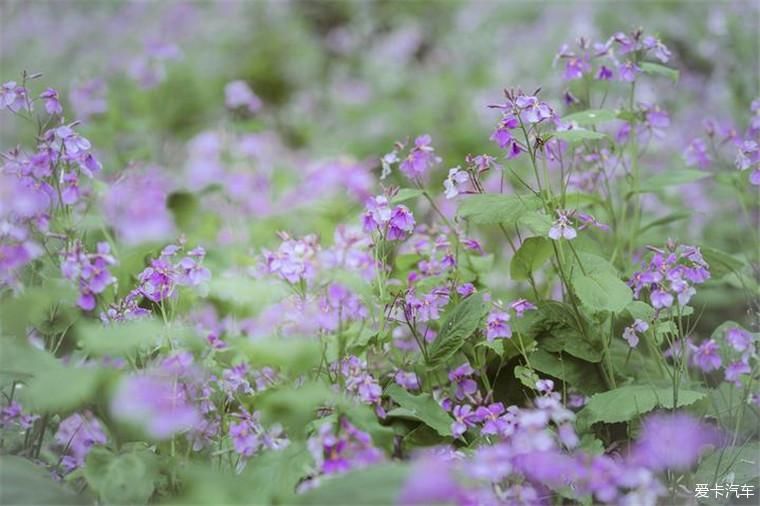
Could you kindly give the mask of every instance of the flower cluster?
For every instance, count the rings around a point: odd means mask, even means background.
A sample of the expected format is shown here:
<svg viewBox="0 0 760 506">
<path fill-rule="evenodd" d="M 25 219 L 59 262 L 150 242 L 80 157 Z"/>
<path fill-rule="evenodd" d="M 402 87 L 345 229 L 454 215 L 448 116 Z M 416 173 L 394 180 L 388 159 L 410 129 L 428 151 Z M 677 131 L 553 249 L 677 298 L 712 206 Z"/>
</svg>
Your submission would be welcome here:
<svg viewBox="0 0 760 506">
<path fill-rule="evenodd" d="M 605 81 L 616 79 L 625 82 L 632 82 L 642 70 L 639 64 L 644 58 L 651 56 L 663 63 L 670 61 L 671 52 L 659 39 L 640 30 L 636 30 L 630 33 L 618 32 L 603 42 L 592 42 L 585 38 L 580 38 L 577 43 L 577 49 L 573 50 L 566 44 L 562 46 L 555 58 L 555 62 L 560 61 L 564 62 L 563 79 L 569 81 L 588 78 Z"/>
<path fill-rule="evenodd" d="M 647 290 L 652 307 L 658 310 L 670 308 L 677 298 L 679 306 L 685 306 L 696 292 L 694 285 L 701 284 L 710 278 L 709 267 L 702 256 L 699 248 L 691 246 L 669 244 L 667 250 L 661 250 L 653 248 L 654 254 L 645 269 L 634 273 L 629 280 L 629 284 L 633 290 L 635 298 L 640 298 L 642 291 Z"/>
<path fill-rule="evenodd" d="M 368 233 L 377 232 L 383 237 L 390 241 L 400 240 L 406 238 L 414 229 L 416 222 L 411 212 L 406 206 L 399 204 L 392 208 L 387 197 L 380 195 L 371 198 L 367 201 L 365 211 L 362 217 L 362 222 L 363 230 Z"/>
<path fill-rule="evenodd" d="M 96 306 L 96 295 L 104 292 L 107 287 L 116 281 L 109 271 L 109 267 L 117 262 L 110 253 L 110 245 L 105 242 L 98 243 L 96 253 L 87 253 L 82 243 L 77 241 L 63 252 L 61 262 L 61 271 L 64 277 L 76 283 L 80 292 L 78 303 L 79 307 L 87 311 L 93 310 Z"/>
</svg>

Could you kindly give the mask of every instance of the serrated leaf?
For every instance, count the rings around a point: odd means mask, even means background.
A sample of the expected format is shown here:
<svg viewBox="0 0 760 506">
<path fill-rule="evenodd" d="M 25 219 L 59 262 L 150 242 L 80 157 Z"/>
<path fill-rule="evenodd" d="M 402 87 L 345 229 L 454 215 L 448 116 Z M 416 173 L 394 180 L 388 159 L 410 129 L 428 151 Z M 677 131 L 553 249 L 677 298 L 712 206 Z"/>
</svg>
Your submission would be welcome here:
<svg viewBox="0 0 760 506">
<path fill-rule="evenodd" d="M 390 396 L 398 405 L 406 411 L 401 414 L 406 418 L 414 417 L 428 426 L 432 428 L 442 436 L 451 436 L 451 424 L 453 420 L 433 398 L 428 394 L 413 395 L 396 384 L 391 384 L 386 390 L 386 394 Z"/>
<path fill-rule="evenodd" d="M 534 370 L 524 366 L 515 366 L 514 370 L 514 374 L 515 378 L 519 380 L 522 384 L 528 388 L 532 389 L 536 388 L 536 384 L 540 378 L 539 377 Z"/>
<path fill-rule="evenodd" d="M 481 294 L 476 293 L 461 301 L 443 317 L 439 334 L 428 350 L 428 359 L 431 366 L 440 364 L 455 354 L 461 347 L 469 336 L 477 330 L 487 309 Z"/>
<path fill-rule="evenodd" d="M 633 301 L 631 289 L 617 277 L 607 272 L 596 272 L 586 275 L 573 276 L 572 282 L 574 290 L 583 305 L 595 312 L 606 311 L 617 313 L 622 311 Z"/>
<path fill-rule="evenodd" d="M 591 109 L 574 113 L 567 115 L 562 118 L 563 122 L 573 122 L 583 126 L 592 126 L 617 119 L 618 115 L 615 111 L 604 109 Z"/>
<path fill-rule="evenodd" d="M 523 242 L 513 257 L 510 266 L 510 272 L 512 279 L 516 281 L 529 279 L 533 273 L 551 257 L 553 253 L 551 240 L 545 237 L 530 237 L 523 241 Z"/>
<path fill-rule="evenodd" d="M 475 224 L 495 224 L 499 223 L 512 225 L 516 223 L 521 216 L 540 207 L 541 203 L 537 197 L 533 196 L 505 195 L 501 194 L 480 194 L 468 196 L 460 201 L 458 211 L 460 216 Z"/>
<path fill-rule="evenodd" d="M 679 71 L 675 69 L 670 68 L 660 64 L 651 62 L 640 62 L 639 65 L 640 69 L 645 73 L 652 75 L 657 75 L 665 77 L 676 83 L 679 79 Z"/>
</svg>

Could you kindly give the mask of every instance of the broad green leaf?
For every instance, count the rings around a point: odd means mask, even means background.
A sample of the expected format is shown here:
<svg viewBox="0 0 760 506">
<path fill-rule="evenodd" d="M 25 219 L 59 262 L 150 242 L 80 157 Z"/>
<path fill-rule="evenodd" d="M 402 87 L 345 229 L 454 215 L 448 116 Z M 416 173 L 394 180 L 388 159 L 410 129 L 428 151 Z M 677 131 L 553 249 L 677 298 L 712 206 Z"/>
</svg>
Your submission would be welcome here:
<svg viewBox="0 0 760 506">
<path fill-rule="evenodd" d="M 695 474 L 695 483 L 721 483 L 750 484 L 760 478 L 760 442 L 749 442 L 744 446 L 730 446 L 718 449 L 702 460 Z"/>
<path fill-rule="evenodd" d="M 365 469 L 355 471 L 329 478 L 322 478 L 320 486 L 295 497 L 295 504 L 326 505 L 339 505 L 343 504 L 380 506 L 397 504 L 399 495 L 409 473 L 407 464 L 393 463 L 378 464 Z"/>
<path fill-rule="evenodd" d="M 605 392 L 596 394 L 590 397 L 586 405 L 579 414 L 589 425 L 597 422 L 614 423 L 627 421 L 653 410 L 658 406 L 666 408 L 673 408 L 675 404 L 671 387 L 659 387 L 644 385 L 628 385 Z M 706 393 L 691 390 L 681 389 L 678 393 L 678 407 L 689 405 L 704 397 Z"/>
<path fill-rule="evenodd" d="M 66 412 L 71 411 L 95 399 L 104 371 L 95 367 L 69 367 L 57 364 L 48 370 L 39 372 L 27 385 L 21 392 L 25 403 L 35 412 Z"/>
<path fill-rule="evenodd" d="M 90 322 L 80 325 L 77 330 L 82 348 L 91 355 L 102 356 L 121 356 L 128 355 L 142 348 L 160 344 L 167 331 L 163 324 L 154 319 L 141 319 L 119 323 L 104 325 L 98 322 Z"/>
<path fill-rule="evenodd" d="M 25 338 L 28 327 L 37 327 L 52 314 L 53 309 L 60 306 L 69 307 L 74 305 L 76 300 L 76 291 L 70 284 L 61 282 L 49 282 L 42 286 L 27 288 L 13 298 L 7 296 L 0 300 L 0 335 Z"/>
<path fill-rule="evenodd" d="M 701 180 L 710 176 L 710 173 L 692 169 L 683 169 L 679 170 L 670 170 L 663 173 L 651 176 L 642 180 L 639 186 L 639 193 L 655 192 L 669 186 L 677 186 L 686 184 Z"/>
<path fill-rule="evenodd" d="M 517 281 L 529 279 L 533 273 L 547 260 L 552 256 L 553 250 L 551 240 L 545 237 L 528 237 L 521 245 L 513 257 L 510 266 L 510 272 L 512 279 Z"/>
<path fill-rule="evenodd" d="M 396 204 L 404 202 L 410 200 L 415 199 L 423 195 L 423 191 L 422 190 L 406 188 L 401 188 L 396 195 L 392 197 L 390 201 L 392 204 Z"/>
<path fill-rule="evenodd" d="M 92 503 L 87 498 L 77 495 L 52 479 L 50 472 L 26 459 L 13 455 L 0 455 L 0 504 L 7 505 L 70 505 Z"/>
<path fill-rule="evenodd" d="M 52 354 L 34 347 L 24 341 L 8 337 L 0 337 L 0 374 L 6 374 L 15 378 L 29 377 L 41 372 L 57 366 L 58 363 Z"/>
<path fill-rule="evenodd" d="M 588 140 L 597 140 L 606 138 L 606 135 L 602 133 L 582 128 L 573 128 L 573 129 L 562 131 L 556 131 L 552 134 L 556 138 L 567 142 L 571 144 L 578 143 Z"/>
<path fill-rule="evenodd" d="M 540 378 L 539 377 L 534 370 L 524 366 L 519 365 L 514 367 L 514 374 L 515 378 L 519 380 L 522 384 L 528 388 L 532 389 L 536 389 L 536 384 Z"/>
<path fill-rule="evenodd" d="M 744 263 L 728 253 L 713 248 L 705 247 L 701 247 L 700 250 L 704 259 L 709 264 L 709 269 L 713 278 L 717 279 L 731 273 L 740 271 L 744 267 Z"/>
<path fill-rule="evenodd" d="M 552 219 L 544 213 L 540 211 L 535 211 L 533 212 L 528 212 L 519 217 L 519 224 L 526 227 L 534 233 L 546 237 L 552 225 Z"/>
<path fill-rule="evenodd" d="M 428 349 L 428 357 L 430 364 L 434 366 L 443 362 L 455 354 L 461 347 L 469 336 L 478 329 L 487 309 L 481 294 L 476 293 L 459 302 L 453 309 L 449 310 L 443 318 L 438 336 Z"/>
<path fill-rule="evenodd" d="M 105 504 L 146 504 L 153 494 L 158 477 L 158 465 L 157 456 L 149 450 L 137 451 L 121 454 L 115 454 L 103 447 L 94 447 L 89 454 L 83 472 L 88 483 L 98 494 Z"/>
<path fill-rule="evenodd" d="M 562 122 L 573 122 L 583 126 L 592 126 L 617 119 L 618 115 L 615 111 L 604 109 L 591 109 L 574 113 L 567 115 L 562 118 Z"/>
<path fill-rule="evenodd" d="M 223 301 L 241 309 L 254 310 L 267 305 L 283 298 L 288 292 L 283 283 L 275 283 L 267 279 L 255 279 L 248 276 L 239 275 L 235 276 L 229 275 L 213 276 L 209 284 L 209 296 Z"/>
<path fill-rule="evenodd" d="M 594 394 L 605 390 L 605 385 L 597 369 L 593 364 L 566 354 L 557 355 L 540 349 L 529 355 L 530 365 L 539 372 L 553 376 L 576 388 L 581 392 L 587 395 Z"/>
<path fill-rule="evenodd" d="M 460 201 L 458 212 L 460 216 L 475 224 L 495 224 L 499 223 L 511 225 L 517 223 L 518 219 L 525 214 L 537 209 L 542 205 L 540 201 L 536 196 L 492 194 L 469 195 Z"/>
<path fill-rule="evenodd" d="M 639 66 L 643 72 L 652 75 L 657 75 L 665 77 L 673 81 L 673 82 L 677 82 L 679 78 L 679 71 L 665 66 L 657 63 L 649 62 L 641 62 Z"/>
<path fill-rule="evenodd" d="M 641 320 L 645 321 L 649 321 L 655 316 L 655 311 L 653 307 L 646 303 L 641 301 L 633 301 L 626 307 L 626 311 L 630 314 L 632 318 Z"/>
<path fill-rule="evenodd" d="M 284 449 L 275 451 L 267 451 L 255 457 L 250 461 L 242 475 L 237 478 L 243 481 L 248 492 L 246 499 L 249 504 L 292 504 L 294 500 L 296 487 L 300 480 L 308 474 L 313 460 L 303 443 L 293 442 Z"/>
<path fill-rule="evenodd" d="M 451 436 L 451 424 L 453 420 L 429 394 L 413 395 L 396 384 L 391 384 L 386 390 L 386 394 L 390 396 L 397 404 L 406 411 L 398 414 L 405 418 L 413 418 L 421 421 L 438 432 L 441 436 Z M 393 414 L 389 412 L 389 417 Z"/>
<path fill-rule="evenodd" d="M 574 290 L 584 306 L 595 312 L 608 311 L 618 313 L 625 309 L 632 301 L 632 293 L 629 287 L 617 277 L 607 272 L 598 272 L 587 275 L 573 276 L 572 282 Z"/>
<path fill-rule="evenodd" d="M 339 395 L 325 384 L 315 382 L 296 387 L 271 388 L 256 397 L 258 408 L 263 414 L 263 420 L 265 424 L 282 423 L 291 438 L 305 438 L 305 429 L 308 424 L 317 417 L 317 409 L 331 401 L 340 400 Z"/>
<path fill-rule="evenodd" d="M 242 339 L 234 343 L 234 347 L 242 351 L 246 356 L 249 363 L 255 367 L 276 367 L 295 374 L 303 373 L 318 365 L 321 357 L 320 343 L 314 338 L 293 338 L 272 337 L 260 339 Z"/>
</svg>

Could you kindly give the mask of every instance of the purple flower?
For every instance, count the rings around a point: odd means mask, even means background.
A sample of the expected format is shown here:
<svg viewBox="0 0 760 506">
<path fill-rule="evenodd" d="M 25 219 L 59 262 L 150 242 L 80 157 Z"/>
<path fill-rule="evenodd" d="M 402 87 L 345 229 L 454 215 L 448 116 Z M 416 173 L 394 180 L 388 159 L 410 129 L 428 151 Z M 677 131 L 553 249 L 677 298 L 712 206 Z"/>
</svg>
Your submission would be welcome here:
<svg viewBox="0 0 760 506">
<path fill-rule="evenodd" d="M 688 166 L 696 166 L 702 169 L 706 169 L 710 167 L 712 161 L 708 153 L 706 142 L 700 138 L 694 138 L 683 152 L 683 158 Z"/>
<path fill-rule="evenodd" d="M 669 293 L 659 289 L 653 291 L 650 295 L 650 299 L 652 306 L 656 309 L 671 307 L 673 303 L 674 299 L 673 295 Z"/>
<path fill-rule="evenodd" d="M 133 375 L 124 379 L 111 401 L 111 412 L 114 418 L 143 427 L 150 437 L 160 440 L 168 439 L 174 434 L 191 430 L 201 421 L 200 415 L 195 407 L 188 402 L 186 391 L 172 379 L 157 376 L 143 375 Z"/>
<path fill-rule="evenodd" d="M 635 319 L 633 324 L 625 328 L 623 333 L 623 337 L 628 343 L 631 348 L 635 348 L 639 342 L 639 338 L 638 334 L 642 333 L 648 330 L 649 326 L 646 322 L 639 319 Z"/>
<path fill-rule="evenodd" d="M 492 435 L 502 434 L 508 424 L 508 422 L 500 417 L 505 413 L 505 409 L 502 403 L 494 403 L 487 406 L 481 406 L 476 409 L 475 413 L 477 416 L 479 422 L 483 423 L 481 434 Z"/>
<path fill-rule="evenodd" d="M 510 315 L 508 313 L 501 311 L 493 311 L 489 313 L 487 320 L 486 333 L 487 340 L 490 342 L 497 338 L 511 338 L 512 334 L 511 326 L 508 323 L 510 319 Z"/>
<path fill-rule="evenodd" d="M 591 71 L 591 65 L 585 58 L 569 57 L 566 62 L 563 77 L 566 80 L 574 80 L 583 78 L 584 74 Z"/>
<path fill-rule="evenodd" d="M 661 413 L 648 416 L 642 425 L 640 436 L 635 443 L 631 457 L 633 462 L 647 467 L 655 471 L 669 470 L 680 471 L 686 471 L 696 463 L 699 457 L 708 447 L 719 444 L 721 439 L 717 430 L 684 413 L 671 414 Z"/>
<path fill-rule="evenodd" d="M 464 298 L 464 297 L 468 297 L 470 295 L 475 292 L 475 288 L 473 284 L 471 283 L 464 283 L 460 285 L 459 285 L 456 290 L 459 295 Z"/>
<path fill-rule="evenodd" d="M 460 187 L 470 181 L 467 172 L 463 171 L 458 167 L 450 169 L 447 177 L 443 184 L 445 189 L 445 198 L 450 199 L 455 198 L 460 192 Z"/>
<path fill-rule="evenodd" d="M 453 408 L 452 414 L 456 420 L 451 425 L 451 429 L 453 437 L 458 438 L 462 436 L 466 431 L 468 427 L 473 427 L 477 422 L 479 417 L 472 409 L 472 405 L 458 405 Z"/>
<path fill-rule="evenodd" d="M 7 108 L 13 112 L 18 112 L 30 107 L 28 100 L 28 93 L 27 89 L 13 81 L 4 82 L 0 87 L 0 109 Z"/>
<path fill-rule="evenodd" d="M 428 171 L 442 161 L 435 153 L 434 149 L 431 145 L 432 140 L 429 135 L 421 135 L 415 139 L 415 144 L 410 151 L 407 157 L 400 163 L 399 168 L 409 179 L 416 180 L 421 178 L 426 175 Z"/>
<path fill-rule="evenodd" d="M 95 295 L 104 292 L 107 287 L 116 281 L 109 271 L 109 267 L 117 262 L 110 254 L 110 248 L 108 243 L 102 242 L 98 244 L 96 253 L 87 253 L 81 242 L 76 241 L 63 253 L 61 263 L 61 271 L 64 277 L 77 283 L 80 294 L 78 302 L 79 307 L 87 311 L 93 310 L 97 304 Z"/>
<path fill-rule="evenodd" d="M 697 347 L 692 356 L 692 363 L 706 373 L 720 368 L 722 363 L 720 355 L 720 350 L 717 342 L 711 339 L 704 342 L 699 346 Z"/>
<path fill-rule="evenodd" d="M 405 205 L 398 205 L 393 210 L 388 225 L 387 240 L 399 240 L 404 238 L 414 230 L 415 220 L 410 211 Z"/>
<path fill-rule="evenodd" d="M 66 455 L 62 462 L 65 468 L 69 472 L 84 465 L 85 459 L 93 445 L 106 445 L 107 439 L 100 421 L 88 412 L 83 414 L 76 413 L 61 421 L 54 438 L 57 443 L 63 448 Z"/>
<path fill-rule="evenodd" d="M 78 119 L 86 120 L 93 116 L 103 114 L 107 111 L 106 88 L 106 82 L 102 79 L 91 79 L 75 86 L 71 90 L 69 94 L 69 99 Z"/>
<path fill-rule="evenodd" d="M 110 186 L 103 200 L 103 210 L 108 223 L 113 226 L 119 239 L 131 246 L 148 242 L 166 240 L 173 236 L 175 232 L 174 219 L 166 204 L 171 187 L 169 181 L 160 173 L 158 168 L 150 168 L 143 171 L 128 170 L 125 176 Z"/>
<path fill-rule="evenodd" d="M 326 475 L 343 473 L 353 469 L 360 469 L 385 460 L 382 452 L 373 446 L 370 436 L 366 433 L 359 430 L 346 420 L 341 418 L 338 430 L 330 423 L 326 423 L 319 427 L 316 435 L 308 440 L 307 445 L 310 452 L 315 461 L 318 471 Z"/>
<path fill-rule="evenodd" d="M 563 238 L 569 240 L 573 240 L 577 235 L 577 231 L 571 226 L 566 212 L 558 211 L 558 218 L 551 227 L 548 233 L 548 237 L 554 240 L 559 240 Z"/>
<path fill-rule="evenodd" d="M 751 368 L 746 359 L 741 359 L 743 360 L 736 361 L 728 365 L 725 370 L 725 380 L 734 384 L 738 388 L 742 388 L 741 376 L 751 373 Z"/>
<path fill-rule="evenodd" d="M 544 102 L 539 101 L 538 97 L 532 96 L 522 95 L 515 98 L 515 104 L 519 111 L 519 115 L 523 122 L 532 124 L 537 123 L 545 119 L 549 119 L 553 116 L 553 112 L 550 106 Z"/>
<path fill-rule="evenodd" d="M 596 75 L 596 79 L 599 80 L 611 80 L 613 77 L 613 71 L 605 65 L 601 65 L 598 70 Z"/>
<path fill-rule="evenodd" d="M 526 311 L 533 310 L 537 309 L 537 307 L 526 299 L 519 299 L 515 301 L 509 306 L 515 311 L 517 318 L 521 318 Z"/>
<path fill-rule="evenodd" d="M 40 94 L 40 98 L 44 101 L 44 105 L 47 112 L 51 115 L 61 115 L 63 112 L 63 108 L 60 102 L 60 98 L 58 93 L 55 89 L 49 88 Z"/>
<path fill-rule="evenodd" d="M 402 488 L 397 500 L 398 505 L 416 505 L 425 506 L 433 504 L 444 504 L 448 503 L 461 504 L 465 502 L 465 491 L 456 479 L 454 471 L 454 463 L 450 458 L 432 453 L 414 461 L 410 472 Z"/>
<path fill-rule="evenodd" d="M 621 81 L 627 82 L 631 82 L 635 81 L 637 73 L 638 73 L 642 70 L 634 62 L 630 61 L 627 61 L 618 65 L 618 74 Z"/>
<path fill-rule="evenodd" d="M 417 390 L 420 388 L 419 381 L 416 374 L 413 372 L 409 372 L 398 370 L 394 376 L 394 381 L 403 388 L 407 390 Z"/>
<path fill-rule="evenodd" d="M 737 327 L 734 327 L 727 330 L 725 336 L 726 340 L 733 349 L 740 352 L 744 352 L 750 350 L 753 340 L 753 336 L 745 330 Z"/>
<path fill-rule="evenodd" d="M 249 113 L 257 113 L 262 107 L 262 101 L 254 93 L 246 82 L 241 80 L 237 80 L 228 83 L 225 87 L 225 104 L 228 108 L 233 109 L 245 108 Z"/>
<path fill-rule="evenodd" d="M 460 400 L 477 392 L 478 388 L 477 383 L 470 377 L 476 373 L 472 368 L 469 363 L 466 362 L 450 372 L 448 376 L 450 381 L 456 384 L 456 398 Z"/>
<path fill-rule="evenodd" d="M 511 459 L 512 455 L 512 449 L 507 444 L 497 444 L 493 446 L 483 446 L 476 451 L 466 468 L 468 475 L 475 479 L 481 480 L 485 480 L 492 483 L 498 483 L 505 479 L 512 471 Z"/>
<path fill-rule="evenodd" d="M 308 235 L 300 239 L 294 239 L 286 234 L 282 234 L 283 241 L 275 253 L 264 249 L 262 267 L 268 274 L 275 274 L 290 283 L 294 284 L 303 280 L 307 281 L 313 279 L 316 273 L 316 264 L 318 249 L 318 241 L 316 236 Z"/>
</svg>

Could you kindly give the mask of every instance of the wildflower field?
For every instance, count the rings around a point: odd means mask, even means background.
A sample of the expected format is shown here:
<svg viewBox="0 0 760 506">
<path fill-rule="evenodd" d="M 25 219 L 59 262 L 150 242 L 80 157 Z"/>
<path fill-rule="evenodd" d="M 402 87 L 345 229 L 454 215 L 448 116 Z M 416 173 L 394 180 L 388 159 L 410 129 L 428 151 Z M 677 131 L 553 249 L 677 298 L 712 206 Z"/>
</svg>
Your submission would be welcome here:
<svg viewBox="0 0 760 506">
<path fill-rule="evenodd" d="M 760 504 L 760 5 L 755 1 L 538 2 L 518 1 L 86 1 L 0 0 L 0 504 L 343 505 L 709 505 Z"/>
</svg>

